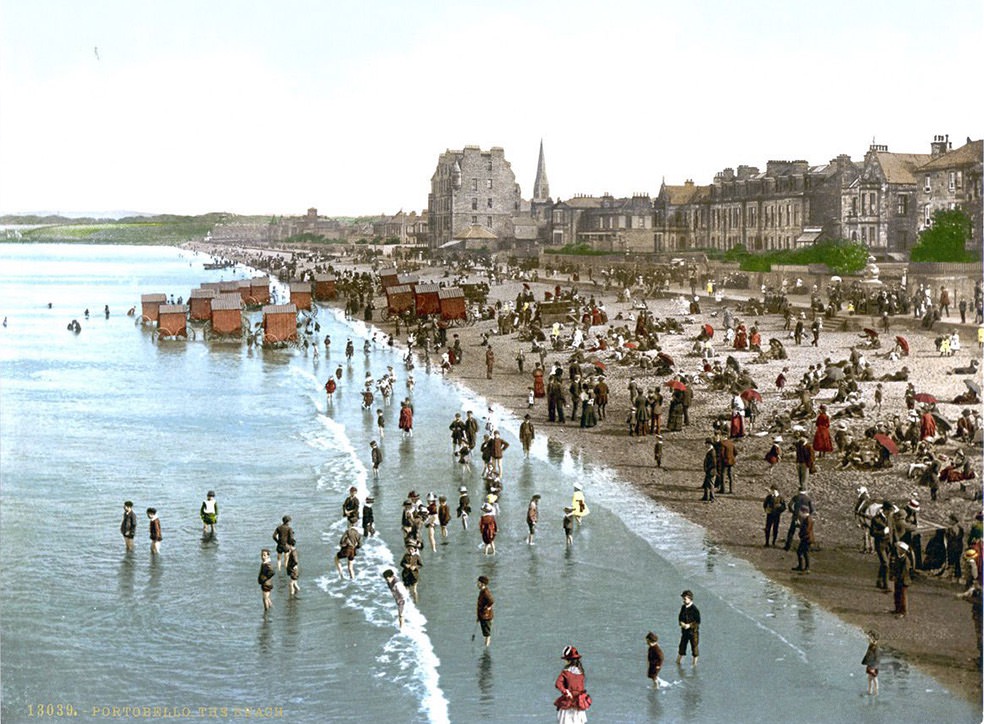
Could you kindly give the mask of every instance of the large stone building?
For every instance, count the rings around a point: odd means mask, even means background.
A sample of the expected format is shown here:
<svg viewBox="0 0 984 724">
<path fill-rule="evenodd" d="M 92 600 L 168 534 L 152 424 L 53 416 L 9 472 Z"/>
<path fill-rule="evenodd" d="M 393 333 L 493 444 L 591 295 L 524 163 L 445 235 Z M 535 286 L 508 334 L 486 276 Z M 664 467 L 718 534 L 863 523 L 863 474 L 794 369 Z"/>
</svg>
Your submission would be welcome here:
<svg viewBox="0 0 984 724">
<path fill-rule="evenodd" d="M 929 225 L 935 211 L 961 208 L 971 219 L 971 237 L 967 248 L 981 250 L 984 246 L 982 232 L 982 172 L 984 165 L 984 140 L 973 141 L 969 138 L 964 146 L 952 151 L 948 137 L 942 137 L 947 147 L 931 160 L 919 168 L 919 182 L 917 186 L 917 216 L 920 230 Z"/>
<path fill-rule="evenodd" d="M 512 216 L 520 214 L 522 205 L 521 193 L 510 164 L 505 158 L 503 148 L 495 147 L 483 152 L 478 146 L 466 146 L 460 151 L 447 150 L 441 155 L 431 181 L 431 191 L 428 198 L 428 225 L 430 245 L 434 249 L 453 241 L 472 225 L 480 225 L 491 231 L 500 240 L 511 240 L 515 238 Z"/>
<path fill-rule="evenodd" d="M 769 161 L 764 172 L 753 166 L 739 166 L 737 171 L 728 167 L 716 175 L 709 186 L 696 186 L 691 179 L 681 186 L 663 184 L 654 206 L 655 251 L 678 251 L 697 248 L 727 250 L 740 244 L 753 251 L 788 249 L 823 238 L 840 237 L 839 211 L 843 186 L 853 180 L 858 171 L 847 155 L 841 155 L 824 165 L 811 166 L 805 161 Z"/>
</svg>

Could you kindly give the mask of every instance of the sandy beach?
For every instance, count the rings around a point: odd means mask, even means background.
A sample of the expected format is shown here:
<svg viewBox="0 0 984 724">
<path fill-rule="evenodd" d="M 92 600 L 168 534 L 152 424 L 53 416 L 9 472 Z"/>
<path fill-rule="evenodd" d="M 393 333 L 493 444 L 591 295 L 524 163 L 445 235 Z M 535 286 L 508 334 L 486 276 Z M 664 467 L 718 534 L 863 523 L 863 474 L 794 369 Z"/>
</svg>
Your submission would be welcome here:
<svg viewBox="0 0 984 724">
<path fill-rule="evenodd" d="M 865 338 L 858 330 L 838 331 L 838 320 L 827 320 L 817 347 L 810 347 L 809 321 L 802 346 L 787 338 L 782 315 L 745 316 L 734 311 L 740 299 L 726 295 L 719 301 L 699 291 L 701 314 L 687 314 L 682 298 L 690 289 L 672 288 L 665 298 L 645 300 L 656 319 L 673 318 L 682 324 L 682 334 L 660 333 L 659 347 L 675 361 L 674 372 L 698 375 L 703 361 L 690 353 L 701 325 L 709 324 L 719 331 L 726 307 L 748 326 L 757 325 L 766 348 L 771 337 L 782 339 L 789 359 L 752 363 L 758 353 L 727 348 L 715 337 L 716 357 L 722 361 L 731 354 L 752 377 L 763 398 L 751 433 L 737 440 L 734 493 L 719 495 L 713 504 L 700 502 L 704 443 L 716 418 L 729 415 L 731 395 L 694 384 L 689 426 L 678 432 L 663 432 L 663 466 L 655 467 L 652 436 L 630 437 L 625 422 L 631 408 L 627 384 L 632 377 L 646 390 L 662 386 L 667 406 L 666 376 L 613 360 L 611 350 L 598 352 L 611 393 L 606 418 L 593 428 L 548 422 L 546 399 L 537 399 L 531 414 L 538 438 L 544 435 L 580 451 L 596 464 L 611 468 L 660 504 L 706 528 L 708 539 L 753 564 L 765 575 L 859 627 L 879 630 L 883 648 L 925 669 L 957 695 L 980 703 L 982 691 L 970 604 L 956 597 L 967 587 L 927 570 L 918 571 L 909 592 L 909 614 L 903 618 L 892 616 L 892 595 L 876 588 L 877 556 L 861 552 L 862 534 L 854 514 L 857 486 L 867 486 L 873 501 L 891 500 L 900 508 L 916 494 L 920 503 L 919 526 L 946 526 L 952 513 L 968 531 L 981 507 L 980 448 L 949 439 L 935 448 L 950 457 L 963 448 L 978 474 L 972 481 L 941 484 L 937 501 L 906 472 L 915 455 L 905 451 L 893 457 L 891 467 L 873 470 L 842 466 L 837 450 L 818 460 L 808 488 L 817 510 L 810 576 L 790 570 L 797 562 L 795 551 L 763 546 L 763 500 L 773 483 L 788 501 L 798 489 L 792 435 L 783 433 L 783 459 L 771 472 L 764 458 L 774 434 L 763 434 L 773 413 L 791 409 L 799 400 L 779 395 L 773 382 L 785 366 L 790 391 L 812 364 L 843 361 Z M 975 325 L 961 324 L 955 311 L 931 331 L 921 329 L 912 317 L 895 317 L 880 349 L 862 350 L 878 378 L 906 366 L 917 391 L 930 393 L 938 399 L 938 411 L 954 425 L 966 406 L 949 402 L 967 389 L 963 380 L 981 377 L 951 373 L 979 356 Z M 519 334 L 499 335 L 495 319 L 449 329 L 460 337 L 464 359 L 449 374 L 477 393 L 522 417 L 527 411 L 527 392 L 536 355 Z M 527 283 L 538 302 L 558 285 L 566 291 L 573 286 L 605 307 L 610 322 L 589 332 L 604 332 L 609 325 L 634 327 L 636 308 L 588 282 L 575 284 L 565 275 Z M 875 381 L 859 382 L 866 417 L 845 420 L 855 439 L 877 421 L 905 414 L 905 382 L 883 382 L 884 397 L 879 414 L 874 405 Z M 283 252 L 195 244 L 186 247 L 255 265 L 259 256 Z M 488 303 L 512 303 L 523 289 L 523 281 L 512 280 L 491 286 Z M 934 346 L 935 336 L 958 329 L 963 347 L 953 356 L 941 357 Z M 911 354 L 896 360 L 886 358 L 895 334 L 906 336 Z M 422 281 L 449 282 L 443 267 L 425 267 L 413 273 Z M 821 389 L 812 404 L 827 403 L 831 416 L 845 406 L 832 401 L 835 389 Z M 567 373 L 573 349 L 548 352 L 547 370 L 557 361 Z M 374 324 L 389 335 L 395 325 L 380 320 L 386 297 L 376 296 Z M 487 334 L 496 358 L 491 378 L 487 377 L 482 333 Z M 526 352 L 525 372 L 519 373 L 516 356 L 520 348 Z M 780 545 L 791 516 L 785 513 L 780 524 Z M 814 415 L 801 423 L 812 440 Z M 859 326 L 877 328 L 877 320 L 865 316 Z M 348 267 L 345 261 L 333 260 L 336 272 Z M 396 343 L 406 344 L 406 330 L 402 328 Z M 568 337 L 575 326 L 566 324 L 562 335 Z"/>
</svg>

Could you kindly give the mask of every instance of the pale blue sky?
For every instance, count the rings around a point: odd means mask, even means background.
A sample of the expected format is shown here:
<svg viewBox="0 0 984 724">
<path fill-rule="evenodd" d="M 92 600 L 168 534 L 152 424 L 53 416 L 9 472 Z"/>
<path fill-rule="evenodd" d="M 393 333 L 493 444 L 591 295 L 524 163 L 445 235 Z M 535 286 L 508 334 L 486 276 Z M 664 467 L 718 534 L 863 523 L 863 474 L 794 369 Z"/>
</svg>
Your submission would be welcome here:
<svg viewBox="0 0 984 724">
<path fill-rule="evenodd" d="M 624 0 L 398 2 L 147 0 L 1 0 L 0 5 L 0 212 L 133 210 L 155 212 L 301 213 L 310 205 L 329 215 L 424 210 L 437 157 L 447 148 L 502 146 L 527 198 L 542 137 L 554 198 L 581 194 L 658 192 L 661 181 L 709 183 L 717 170 L 742 164 L 764 167 L 769 159 L 803 159 L 819 165 L 844 152 L 859 161 L 873 139 L 898 152 L 928 152 L 933 135 L 948 132 L 955 147 L 982 134 L 984 102 L 976 86 L 984 37 L 984 4 L 980 0 L 771 2 Z"/>
</svg>

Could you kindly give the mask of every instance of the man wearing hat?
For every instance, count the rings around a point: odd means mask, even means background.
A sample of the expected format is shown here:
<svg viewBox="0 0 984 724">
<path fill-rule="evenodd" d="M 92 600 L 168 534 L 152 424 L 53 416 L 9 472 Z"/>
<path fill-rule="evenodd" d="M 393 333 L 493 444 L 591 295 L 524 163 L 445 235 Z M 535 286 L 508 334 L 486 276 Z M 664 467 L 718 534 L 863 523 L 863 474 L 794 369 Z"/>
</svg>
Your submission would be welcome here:
<svg viewBox="0 0 984 724">
<path fill-rule="evenodd" d="M 899 619 L 907 614 L 907 589 L 912 581 L 912 563 L 909 545 L 900 540 L 896 545 L 890 564 L 890 575 L 894 583 L 894 613 Z"/>
<path fill-rule="evenodd" d="M 372 473 L 374 478 L 378 479 L 379 475 L 378 471 L 382 460 L 382 452 L 375 440 L 370 442 L 371 455 Z"/>
<path fill-rule="evenodd" d="M 343 502 L 342 509 L 342 517 L 350 520 L 354 518 L 357 520 L 359 516 L 359 512 L 360 502 L 357 496 L 357 489 L 354 485 L 349 488 L 349 494 Z"/>
<path fill-rule="evenodd" d="M 519 431 L 519 437 L 526 458 L 529 458 L 530 448 L 535 436 L 535 429 L 531 420 L 530 414 L 526 414 L 523 421 L 520 426 Z"/>
<path fill-rule="evenodd" d="M 800 490 L 805 490 L 810 474 L 815 471 L 815 460 L 813 447 L 808 440 L 802 427 L 796 426 L 801 428 L 797 431 L 797 436 L 795 440 L 795 449 L 797 473 Z"/>
<path fill-rule="evenodd" d="M 770 547 L 770 535 L 771 537 L 771 544 L 774 548 L 780 524 L 781 515 L 786 509 L 786 502 L 777 487 L 772 487 L 769 491 L 763 502 L 763 508 L 766 514 L 765 529 L 765 547 Z"/>
<path fill-rule="evenodd" d="M 477 616 L 477 620 L 481 628 L 485 646 L 489 647 L 491 640 L 492 624 L 494 616 L 493 605 L 494 607 L 494 598 L 488 587 L 489 579 L 483 575 L 478 577 L 477 584 L 479 591 L 476 610 Z"/>
<path fill-rule="evenodd" d="M 693 593 L 689 590 L 685 590 L 680 594 L 683 601 L 678 617 L 678 621 L 681 631 L 681 636 L 676 663 L 680 664 L 689 643 L 694 665 L 698 664 L 699 648 L 699 639 L 700 613 L 698 609 L 693 603 Z"/>
<path fill-rule="evenodd" d="M 713 502 L 715 481 L 718 465 L 718 457 L 713 438 L 707 437 L 705 441 L 706 448 L 703 465 L 704 477 L 702 485 L 703 495 L 701 499 L 704 502 Z"/>
</svg>

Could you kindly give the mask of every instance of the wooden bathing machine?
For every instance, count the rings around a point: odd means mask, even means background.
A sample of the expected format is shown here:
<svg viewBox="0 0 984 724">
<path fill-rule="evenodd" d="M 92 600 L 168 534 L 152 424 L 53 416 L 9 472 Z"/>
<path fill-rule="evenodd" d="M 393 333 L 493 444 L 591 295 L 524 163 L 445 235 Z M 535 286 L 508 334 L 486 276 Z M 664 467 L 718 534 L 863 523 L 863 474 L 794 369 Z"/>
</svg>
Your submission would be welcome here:
<svg viewBox="0 0 984 724">
<path fill-rule="evenodd" d="M 248 306 L 260 306 L 269 304 L 270 300 L 270 278 L 265 276 L 263 277 L 257 277 L 250 279 L 250 297 L 247 301 Z"/>
<path fill-rule="evenodd" d="M 409 286 L 399 285 L 386 288 L 387 304 L 387 312 L 389 316 L 396 316 L 408 311 L 413 311 L 415 302 L 413 290 Z"/>
<path fill-rule="evenodd" d="M 206 321 L 211 319 L 213 301 L 219 296 L 218 291 L 214 289 L 198 288 L 192 290 L 189 297 L 189 316 L 192 321 Z"/>
<path fill-rule="evenodd" d="M 167 303 L 167 298 L 165 294 L 161 293 L 156 293 L 152 294 L 145 294 L 141 295 L 141 321 L 156 323 L 158 320 L 159 310 L 161 306 Z"/>
<path fill-rule="evenodd" d="M 439 295 L 440 287 L 435 284 L 423 284 L 417 286 L 415 290 L 415 309 L 417 317 L 422 317 L 434 314 L 439 314 L 440 310 L 440 304 Z"/>
<path fill-rule="evenodd" d="M 187 337 L 187 318 L 189 309 L 188 305 L 182 304 L 164 304 L 159 307 L 158 318 L 158 335 L 173 337 L 180 336 Z"/>
<path fill-rule="evenodd" d="M 233 295 L 224 295 L 211 303 L 211 326 L 213 334 L 241 336 L 242 332 L 242 323 L 241 300 Z"/>
<path fill-rule="evenodd" d="M 300 310 L 304 310 L 309 311 L 312 307 L 312 296 L 311 285 L 306 282 L 291 282 L 289 286 L 290 290 L 290 302 Z"/>
<path fill-rule="evenodd" d="M 380 282 L 384 290 L 385 290 L 392 286 L 396 286 L 399 284 L 398 277 L 398 271 L 394 268 L 389 268 L 380 271 L 379 274 Z"/>
<path fill-rule="evenodd" d="M 439 289 L 439 302 L 441 319 L 447 321 L 467 319 L 467 308 L 466 299 L 462 290 L 457 287 Z"/>
<path fill-rule="evenodd" d="M 419 282 L 419 278 L 413 275 L 403 274 L 397 275 L 397 285 L 404 286 L 409 286 L 411 290 L 414 290 Z"/>
<path fill-rule="evenodd" d="M 264 345 L 297 341 L 298 337 L 297 330 L 297 307 L 293 303 L 283 305 L 270 305 L 264 306 L 262 311 L 263 315 Z"/>
<path fill-rule="evenodd" d="M 316 274 L 314 278 L 314 299 L 317 301 L 326 301 L 333 300 L 337 297 L 336 278 L 333 274 Z"/>
</svg>

